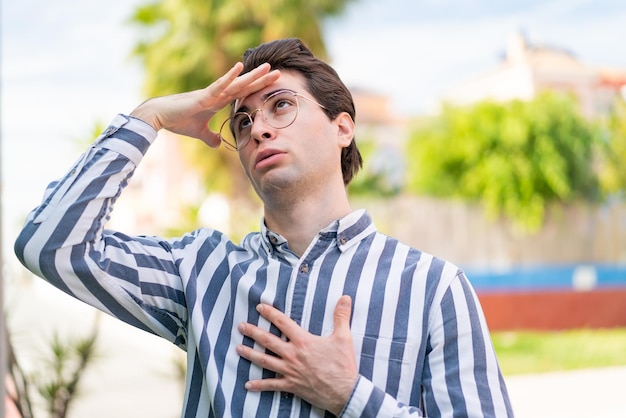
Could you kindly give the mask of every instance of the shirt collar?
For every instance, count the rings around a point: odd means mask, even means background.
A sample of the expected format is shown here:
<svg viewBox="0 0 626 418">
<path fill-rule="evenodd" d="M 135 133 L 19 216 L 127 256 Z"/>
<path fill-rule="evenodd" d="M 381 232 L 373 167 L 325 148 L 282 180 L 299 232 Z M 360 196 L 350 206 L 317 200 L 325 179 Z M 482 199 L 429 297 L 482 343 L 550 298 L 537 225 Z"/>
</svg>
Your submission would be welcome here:
<svg viewBox="0 0 626 418">
<path fill-rule="evenodd" d="M 337 227 L 336 231 L 337 235 L 337 245 L 342 252 L 355 245 L 367 236 L 377 231 L 376 227 L 373 222 L 368 212 L 363 209 L 360 209 L 355 211 L 343 218 L 337 221 Z"/>
<path fill-rule="evenodd" d="M 336 237 L 338 249 L 343 252 L 377 230 L 368 212 L 363 209 L 359 209 L 338 220 L 333 221 L 319 232 L 318 237 Z M 269 252 L 276 251 L 285 251 L 287 240 L 279 234 L 269 230 L 262 218 L 260 227 L 263 245 Z"/>
</svg>

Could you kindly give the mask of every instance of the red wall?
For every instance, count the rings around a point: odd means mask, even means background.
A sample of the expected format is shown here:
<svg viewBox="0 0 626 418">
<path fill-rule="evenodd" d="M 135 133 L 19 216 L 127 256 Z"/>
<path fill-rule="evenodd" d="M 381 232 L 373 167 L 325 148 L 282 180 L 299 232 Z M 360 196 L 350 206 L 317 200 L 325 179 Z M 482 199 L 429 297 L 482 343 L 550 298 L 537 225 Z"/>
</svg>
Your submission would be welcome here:
<svg viewBox="0 0 626 418">
<path fill-rule="evenodd" d="M 557 330 L 577 328 L 603 328 L 626 327 L 626 288 L 617 288 L 582 292 L 578 291 L 554 291 L 494 293 L 490 292 L 478 293 L 490 330 Z"/>
</svg>

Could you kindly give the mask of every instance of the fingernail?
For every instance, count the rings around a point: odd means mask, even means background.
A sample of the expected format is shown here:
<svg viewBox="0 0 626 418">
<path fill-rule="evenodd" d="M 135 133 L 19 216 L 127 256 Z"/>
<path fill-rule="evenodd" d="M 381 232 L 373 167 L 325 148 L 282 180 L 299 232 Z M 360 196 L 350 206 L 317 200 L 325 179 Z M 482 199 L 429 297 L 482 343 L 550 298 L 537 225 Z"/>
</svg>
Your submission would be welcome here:
<svg viewBox="0 0 626 418">
<path fill-rule="evenodd" d="M 244 334 L 245 330 L 245 324 L 243 323 L 239 323 L 238 327 L 238 331 L 243 334 Z"/>
<path fill-rule="evenodd" d="M 263 313 L 262 312 L 264 308 L 263 304 L 258 304 L 256 308 L 259 313 Z"/>
</svg>

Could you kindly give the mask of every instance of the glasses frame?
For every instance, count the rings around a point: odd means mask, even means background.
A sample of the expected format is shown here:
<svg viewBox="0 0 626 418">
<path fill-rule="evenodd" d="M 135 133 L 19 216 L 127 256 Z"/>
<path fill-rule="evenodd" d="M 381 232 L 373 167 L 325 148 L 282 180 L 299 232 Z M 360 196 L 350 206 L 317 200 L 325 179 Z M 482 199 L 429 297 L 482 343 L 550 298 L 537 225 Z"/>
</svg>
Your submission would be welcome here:
<svg viewBox="0 0 626 418">
<path fill-rule="evenodd" d="M 267 96 L 259 108 L 257 108 L 249 112 L 239 111 L 234 113 L 222 123 L 218 135 L 220 141 L 224 144 L 227 149 L 234 151 L 238 151 L 246 146 L 250 141 L 252 135 L 249 135 L 243 144 L 239 145 L 231 124 L 234 118 L 238 115 L 246 115 L 252 124 L 254 124 L 256 114 L 260 112 L 262 115 L 263 119 L 267 124 L 275 129 L 284 129 L 292 125 L 296 120 L 299 114 L 300 107 L 299 104 L 298 97 L 304 98 L 306 100 L 321 107 L 322 109 L 327 110 L 326 107 L 315 100 L 290 89 L 280 89 Z M 286 125 L 281 127 L 276 127 L 266 118 L 262 108 L 267 102 L 276 96 L 284 93 L 290 93 L 295 97 L 296 111 L 293 120 Z M 232 135 L 234 140 L 233 143 L 225 139 L 222 133 L 225 128 L 229 130 Z"/>
</svg>

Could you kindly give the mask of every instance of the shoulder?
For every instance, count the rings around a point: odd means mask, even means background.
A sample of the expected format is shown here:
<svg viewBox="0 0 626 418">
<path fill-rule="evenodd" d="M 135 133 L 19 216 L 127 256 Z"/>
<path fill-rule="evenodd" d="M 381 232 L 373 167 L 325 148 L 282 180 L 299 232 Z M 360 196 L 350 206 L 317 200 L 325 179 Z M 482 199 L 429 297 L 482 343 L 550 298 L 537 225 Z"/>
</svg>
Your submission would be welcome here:
<svg viewBox="0 0 626 418">
<path fill-rule="evenodd" d="M 380 240 L 384 240 L 388 248 L 393 248 L 394 257 L 398 257 L 403 260 L 405 273 L 412 273 L 414 280 L 418 279 L 425 282 L 428 287 L 438 287 L 442 286 L 446 287 L 453 281 L 460 277 L 465 277 L 461 268 L 453 262 L 418 248 L 409 245 L 395 238 L 380 232 L 376 232 L 376 239 Z"/>
</svg>

